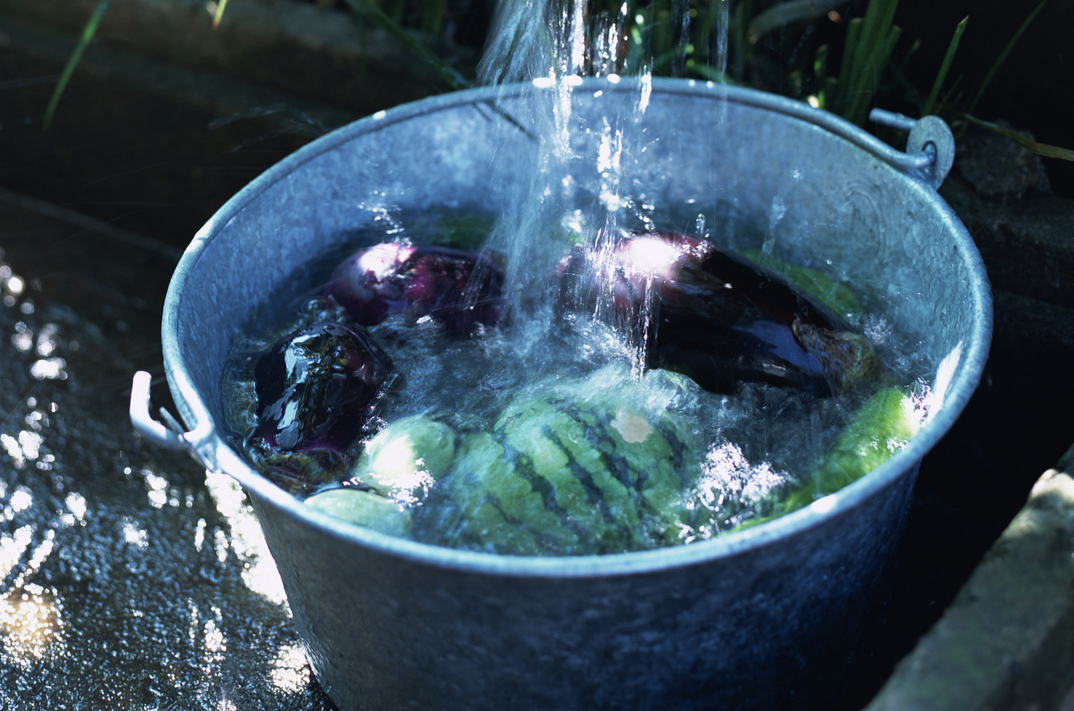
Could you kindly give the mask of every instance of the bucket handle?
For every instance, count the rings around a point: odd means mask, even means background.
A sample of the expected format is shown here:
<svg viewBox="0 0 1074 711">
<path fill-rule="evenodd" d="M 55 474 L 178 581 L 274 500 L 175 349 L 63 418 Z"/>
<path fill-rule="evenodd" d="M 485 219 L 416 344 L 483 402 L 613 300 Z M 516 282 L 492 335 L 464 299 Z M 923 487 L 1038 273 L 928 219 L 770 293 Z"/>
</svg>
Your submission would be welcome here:
<svg viewBox="0 0 1074 711">
<path fill-rule="evenodd" d="M 916 171 L 919 177 L 936 189 L 940 187 L 953 165 L 955 153 L 955 143 L 953 134 L 947 123 L 937 116 L 931 115 L 916 119 L 874 107 L 869 115 L 870 120 L 881 125 L 898 130 L 909 132 L 906 150 L 906 154 L 923 154 L 931 158 Z"/>
<path fill-rule="evenodd" d="M 198 462 L 211 469 L 214 460 L 212 444 L 215 434 L 211 419 L 206 416 L 197 418 L 199 425 L 187 432 L 174 416 L 164 408 L 160 408 L 159 415 L 164 422 L 157 421 L 151 413 L 151 391 L 152 375 L 145 371 L 138 371 L 133 375 L 129 413 L 132 424 L 140 434 L 155 444 L 167 449 L 188 451 Z"/>
</svg>

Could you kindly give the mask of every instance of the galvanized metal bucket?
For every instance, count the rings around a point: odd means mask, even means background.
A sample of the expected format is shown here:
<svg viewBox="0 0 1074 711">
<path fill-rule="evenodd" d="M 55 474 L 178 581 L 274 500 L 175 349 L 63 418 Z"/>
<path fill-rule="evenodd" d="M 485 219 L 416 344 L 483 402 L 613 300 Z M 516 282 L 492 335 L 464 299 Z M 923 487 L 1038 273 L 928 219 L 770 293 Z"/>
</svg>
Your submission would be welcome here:
<svg viewBox="0 0 1074 711">
<path fill-rule="evenodd" d="M 943 403 L 908 446 L 863 479 L 811 506 L 769 523 L 704 542 L 661 550 L 595 557 L 526 558 L 444 549 L 387 536 L 340 522 L 304 505 L 257 474 L 225 440 L 221 380 L 231 341 L 266 296 L 291 284 L 293 275 L 317 256 L 336 249 L 387 207 L 502 207 L 532 179 L 534 145 L 522 101 L 530 86 L 472 90 L 433 98 L 374 115 L 325 136 L 285 159 L 233 197 L 197 235 L 175 271 L 163 312 L 163 349 L 169 383 L 186 428 L 161 425 L 148 414 L 148 375 L 136 376 L 131 417 L 140 430 L 165 446 L 188 447 L 207 468 L 234 476 L 250 496 L 284 583 L 294 620 L 318 680 L 341 709 L 801 708 L 840 688 L 845 666 L 859 648 L 905 521 L 919 461 L 952 425 L 978 383 L 991 334 L 991 295 L 979 254 L 959 220 L 935 192 L 954 156 L 950 133 L 940 121 L 880 117 L 912 130 L 908 152 L 899 152 L 838 118 L 800 103 L 753 91 L 678 80 L 636 82 L 591 80 L 547 89 L 566 95 L 579 156 L 612 126 L 629 124 L 637 140 L 622 146 L 634 166 L 628 191 L 640 200 L 670 204 L 730 202 L 742 218 L 761 226 L 788 256 L 803 263 L 831 265 L 879 287 L 890 327 L 920 342 L 926 366 L 921 374 Z"/>
</svg>

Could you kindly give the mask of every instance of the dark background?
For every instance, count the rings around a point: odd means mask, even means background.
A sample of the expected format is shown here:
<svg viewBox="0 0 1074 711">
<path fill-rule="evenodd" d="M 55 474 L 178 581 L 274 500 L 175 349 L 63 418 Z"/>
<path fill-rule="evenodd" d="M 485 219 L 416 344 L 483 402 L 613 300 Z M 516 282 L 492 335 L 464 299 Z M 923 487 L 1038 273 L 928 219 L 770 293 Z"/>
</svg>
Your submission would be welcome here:
<svg viewBox="0 0 1074 711">
<path fill-rule="evenodd" d="M 1050 0 L 1031 23 L 992 80 L 974 114 L 990 122 L 1002 118 L 1020 129 L 1030 131 L 1037 141 L 1074 149 L 1074 50 L 1074 4 L 1066 0 Z M 904 37 L 921 39 L 921 45 L 906 71 L 926 93 L 943 57 L 957 23 L 968 15 L 969 21 L 948 77 L 949 82 L 963 74 L 963 86 L 975 92 L 996 59 L 1020 25 L 1038 4 L 1037 0 L 946 0 L 942 2 L 902 0 L 895 22 L 904 27 Z M 1056 194 L 1074 197 L 1074 164 L 1053 159 L 1046 165 Z"/>
</svg>

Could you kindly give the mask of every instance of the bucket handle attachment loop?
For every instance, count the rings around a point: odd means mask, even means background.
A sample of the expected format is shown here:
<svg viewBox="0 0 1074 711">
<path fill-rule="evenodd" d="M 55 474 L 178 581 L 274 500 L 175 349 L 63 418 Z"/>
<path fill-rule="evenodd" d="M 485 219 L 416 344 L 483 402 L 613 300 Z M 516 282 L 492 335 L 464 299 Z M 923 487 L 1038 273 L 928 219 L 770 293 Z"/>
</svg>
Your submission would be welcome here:
<svg viewBox="0 0 1074 711">
<path fill-rule="evenodd" d="M 919 155 L 927 158 L 915 173 L 935 189 L 939 188 L 953 166 L 955 153 L 955 143 L 953 134 L 947 123 L 937 116 L 931 115 L 917 119 L 913 119 L 904 115 L 876 108 L 871 111 L 869 117 L 874 122 L 894 129 L 909 132 L 906 150 L 907 155 Z"/>
<path fill-rule="evenodd" d="M 155 444 L 167 449 L 188 451 L 195 459 L 209 467 L 213 458 L 210 451 L 206 451 L 206 444 L 211 444 L 214 435 L 212 422 L 207 417 L 199 418 L 203 423 L 191 431 L 185 431 L 183 427 L 172 414 L 163 408 L 158 411 L 163 423 L 159 421 L 150 413 L 151 403 L 150 393 L 152 378 L 151 374 L 145 371 L 139 371 L 133 376 L 129 414 L 132 424 L 139 433 Z"/>
<path fill-rule="evenodd" d="M 183 430 L 173 416 L 161 407 L 160 413 L 166 424 L 157 421 L 150 412 L 151 402 L 150 392 L 152 379 L 151 374 L 145 371 L 137 371 L 133 377 L 129 413 L 132 424 L 139 433 L 157 445 L 164 448 L 176 450 L 187 449 L 188 445 L 182 438 Z"/>
</svg>

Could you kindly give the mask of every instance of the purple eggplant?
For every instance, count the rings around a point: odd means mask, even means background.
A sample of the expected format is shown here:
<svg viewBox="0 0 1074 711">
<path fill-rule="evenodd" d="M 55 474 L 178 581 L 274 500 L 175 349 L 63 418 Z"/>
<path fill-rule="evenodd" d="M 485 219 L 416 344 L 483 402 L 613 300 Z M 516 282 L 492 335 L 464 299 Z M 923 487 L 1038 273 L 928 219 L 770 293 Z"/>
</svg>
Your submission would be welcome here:
<svg viewBox="0 0 1074 711">
<path fill-rule="evenodd" d="M 578 248 L 559 265 L 561 297 L 569 307 L 591 306 L 600 298 L 612 304 L 619 319 L 637 329 L 646 349 L 647 365 L 684 373 L 712 392 L 729 392 L 740 381 L 757 381 L 798 388 L 823 396 L 850 391 L 874 382 L 884 368 L 867 339 L 830 308 L 777 274 L 737 254 L 718 249 L 710 242 L 686 235 L 653 232 L 636 234 L 620 240 L 607 255 L 591 257 Z"/>
<path fill-rule="evenodd" d="M 273 464 L 289 468 L 285 461 L 291 454 L 317 459 L 322 466 L 343 463 L 347 458 L 346 451 L 362 431 L 368 417 L 370 405 L 392 370 L 391 359 L 365 333 L 334 323 L 320 322 L 301 327 L 282 338 L 257 361 L 254 372 L 258 422 L 250 442 L 252 449 Z"/>
<path fill-rule="evenodd" d="M 468 336 L 477 324 L 496 325 L 502 312 L 503 268 L 488 257 L 444 247 L 382 243 L 351 255 L 338 265 L 330 277 L 326 290 L 357 323 L 370 326 L 381 323 L 391 315 L 401 313 L 412 319 L 430 316 L 444 325 L 450 335 Z"/>
</svg>

